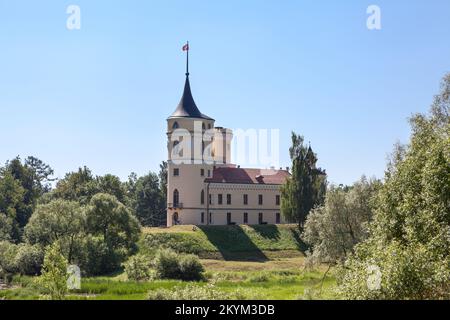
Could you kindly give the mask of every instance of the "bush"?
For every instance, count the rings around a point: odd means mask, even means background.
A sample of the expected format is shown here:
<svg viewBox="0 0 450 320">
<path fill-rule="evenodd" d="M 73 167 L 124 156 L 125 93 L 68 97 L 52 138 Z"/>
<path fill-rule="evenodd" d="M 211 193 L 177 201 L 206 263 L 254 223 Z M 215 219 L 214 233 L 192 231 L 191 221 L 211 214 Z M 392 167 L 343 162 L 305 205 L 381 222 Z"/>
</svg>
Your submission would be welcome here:
<svg viewBox="0 0 450 320">
<path fill-rule="evenodd" d="M 193 281 L 199 281 L 203 279 L 203 275 L 204 269 L 197 256 L 193 255 L 182 255 L 179 260 L 179 265 L 182 277 L 182 280 Z"/>
<path fill-rule="evenodd" d="M 193 280 L 199 280 L 203 279 L 203 273 L 204 269 L 197 256 L 192 255 L 178 254 L 174 251 L 169 249 L 163 249 L 158 251 L 154 260 L 153 265 L 159 278 L 166 279 L 176 279 L 188 281 Z"/>
<path fill-rule="evenodd" d="M 110 273 L 115 271 L 120 268 L 123 257 L 120 253 L 109 248 L 104 240 L 100 237 L 95 237 L 91 236 L 86 239 L 84 246 L 84 250 L 80 268 L 81 268 L 84 274 L 91 276 L 102 275 Z"/>
<path fill-rule="evenodd" d="M 4 279 L 8 283 L 11 279 L 13 274 L 17 272 L 17 267 L 15 263 L 15 257 L 17 253 L 18 246 L 14 244 L 7 241 L 0 241 L 0 277 Z"/>
<path fill-rule="evenodd" d="M 218 290 L 215 286 L 211 284 L 203 285 L 197 285 L 192 284 L 185 286 L 179 286 L 172 289 L 160 289 L 153 291 L 149 291 L 147 298 L 150 300 L 241 300 L 245 298 L 240 292 L 228 293 Z"/>
<path fill-rule="evenodd" d="M 42 275 L 37 280 L 37 284 L 41 287 L 43 292 L 52 300 L 60 300 L 64 299 L 68 289 L 67 284 L 68 276 L 67 271 L 68 263 L 65 257 L 61 253 L 61 249 L 57 241 L 46 249 L 42 271 Z"/>
<path fill-rule="evenodd" d="M 123 266 L 129 280 L 140 281 L 150 280 L 152 277 L 152 271 L 150 266 L 150 262 L 148 257 L 143 255 L 138 254 L 129 258 L 127 262 L 123 263 Z"/>
<path fill-rule="evenodd" d="M 39 245 L 20 244 L 18 248 L 15 258 L 15 264 L 19 273 L 23 275 L 38 275 L 41 271 L 42 266 L 44 259 L 44 252 L 43 248 Z"/>
</svg>

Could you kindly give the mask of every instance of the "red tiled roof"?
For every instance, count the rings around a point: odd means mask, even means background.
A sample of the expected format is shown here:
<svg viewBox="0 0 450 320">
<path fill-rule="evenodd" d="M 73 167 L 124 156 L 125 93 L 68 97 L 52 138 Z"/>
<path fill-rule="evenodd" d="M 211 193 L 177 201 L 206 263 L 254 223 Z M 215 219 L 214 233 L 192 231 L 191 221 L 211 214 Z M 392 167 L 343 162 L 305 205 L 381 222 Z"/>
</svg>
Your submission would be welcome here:
<svg viewBox="0 0 450 320">
<path fill-rule="evenodd" d="M 284 184 L 286 180 L 290 175 L 289 171 L 282 170 L 260 169 L 230 168 L 232 167 L 223 167 L 214 169 L 212 178 L 205 179 L 205 182 L 218 183 L 226 183 L 249 184 L 260 184 L 279 185 Z"/>
</svg>

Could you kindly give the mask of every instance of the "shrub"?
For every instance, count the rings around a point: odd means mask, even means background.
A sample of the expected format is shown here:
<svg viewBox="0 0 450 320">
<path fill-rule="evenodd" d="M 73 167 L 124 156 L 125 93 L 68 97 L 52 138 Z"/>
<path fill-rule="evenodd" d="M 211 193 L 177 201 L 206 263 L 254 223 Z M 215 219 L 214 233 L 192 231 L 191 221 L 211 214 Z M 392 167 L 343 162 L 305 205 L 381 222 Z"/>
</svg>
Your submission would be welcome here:
<svg viewBox="0 0 450 320">
<path fill-rule="evenodd" d="M 17 267 L 15 263 L 15 258 L 18 248 L 18 246 L 14 244 L 7 241 L 0 241 L 0 277 L 4 279 L 8 283 L 11 279 L 13 274 L 17 272 Z"/>
<path fill-rule="evenodd" d="M 66 258 L 61 254 L 60 249 L 58 242 L 56 242 L 48 247 L 45 252 L 44 263 L 42 269 L 42 274 L 37 280 L 38 285 L 42 288 L 43 292 L 48 295 L 49 298 L 53 300 L 60 300 L 64 299 L 67 292 L 67 283 L 68 277 L 67 270 L 68 264 Z"/>
<path fill-rule="evenodd" d="M 120 265 L 122 258 L 121 256 L 118 256 L 117 252 L 110 249 L 107 245 L 103 238 L 90 236 L 85 240 L 83 256 L 81 263 L 81 268 L 85 274 L 92 276 L 106 274 L 110 273 L 118 269 Z"/>
<path fill-rule="evenodd" d="M 152 273 L 151 271 L 149 258 L 146 256 L 138 254 L 129 258 L 127 262 L 123 263 L 123 266 L 129 280 L 140 281 L 150 280 L 152 277 Z"/>
<path fill-rule="evenodd" d="M 263 273 L 258 273 L 248 278 L 248 281 L 253 283 L 257 283 L 268 282 L 269 280 L 269 276 L 267 274 Z"/>
<path fill-rule="evenodd" d="M 43 248 L 39 245 L 20 244 L 18 248 L 15 258 L 15 265 L 17 266 L 17 270 L 20 274 L 25 275 L 36 275 L 40 273 L 44 259 L 44 252 Z"/>
<path fill-rule="evenodd" d="M 197 256 L 192 255 L 178 254 L 174 251 L 169 249 L 160 249 L 157 253 L 153 263 L 155 269 L 158 277 L 164 279 L 176 279 L 188 281 L 191 280 L 199 280 L 203 279 L 203 273 L 204 269 L 199 260 Z"/>
<path fill-rule="evenodd" d="M 182 280 L 193 281 L 199 281 L 203 279 L 203 276 L 204 268 L 200 261 L 198 257 L 194 255 L 181 255 L 181 256 L 179 260 L 179 265 L 182 277 Z"/>
<path fill-rule="evenodd" d="M 153 291 L 149 291 L 147 298 L 150 300 L 240 300 L 245 298 L 239 291 L 232 293 L 227 293 L 222 291 L 218 289 L 212 284 L 202 285 L 198 285 L 190 284 L 186 286 L 179 286 L 172 289 L 160 289 Z"/>
</svg>

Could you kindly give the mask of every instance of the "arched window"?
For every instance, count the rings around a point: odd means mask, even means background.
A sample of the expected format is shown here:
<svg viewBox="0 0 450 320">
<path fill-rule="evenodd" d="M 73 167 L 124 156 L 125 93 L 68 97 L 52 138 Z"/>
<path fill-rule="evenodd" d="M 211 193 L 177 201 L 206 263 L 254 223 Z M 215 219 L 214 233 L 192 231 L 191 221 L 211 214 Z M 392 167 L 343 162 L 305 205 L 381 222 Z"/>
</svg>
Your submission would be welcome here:
<svg viewBox="0 0 450 320">
<path fill-rule="evenodd" d="M 201 192 L 201 204 L 203 205 L 205 201 L 205 194 L 203 189 Z"/>
<path fill-rule="evenodd" d="M 179 141 L 175 141 L 173 142 L 173 146 L 172 155 L 175 156 L 181 156 L 180 143 Z"/>
<path fill-rule="evenodd" d="M 207 129 L 206 128 L 205 123 L 202 123 L 202 127 L 203 131 Z"/>
<path fill-rule="evenodd" d="M 179 126 L 178 122 L 174 122 L 173 127 L 172 125 L 172 129 L 178 129 L 179 127 Z"/>
<path fill-rule="evenodd" d="M 179 224 L 179 217 L 177 212 L 176 211 L 173 215 L 173 225 L 175 225 Z"/>
<path fill-rule="evenodd" d="M 179 193 L 177 189 L 175 189 L 173 193 L 173 203 L 175 208 L 177 208 L 179 205 Z"/>
</svg>

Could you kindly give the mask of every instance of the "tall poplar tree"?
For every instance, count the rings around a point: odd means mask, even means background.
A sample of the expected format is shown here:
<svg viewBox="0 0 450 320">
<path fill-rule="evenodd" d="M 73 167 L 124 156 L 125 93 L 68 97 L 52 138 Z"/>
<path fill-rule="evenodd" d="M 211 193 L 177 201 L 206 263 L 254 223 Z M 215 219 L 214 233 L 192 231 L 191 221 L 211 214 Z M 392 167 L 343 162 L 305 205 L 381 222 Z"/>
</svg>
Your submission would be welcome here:
<svg viewBox="0 0 450 320">
<path fill-rule="evenodd" d="M 291 176 L 281 188 L 281 211 L 288 221 L 295 222 L 299 224 L 300 229 L 302 230 L 307 216 L 312 209 L 317 206 L 323 204 L 326 190 L 326 174 L 324 170 L 316 167 L 317 161 L 317 157 L 310 146 L 306 147 L 304 144 L 304 138 L 292 131 L 292 145 L 289 150 L 292 163 L 292 169 Z"/>
</svg>

